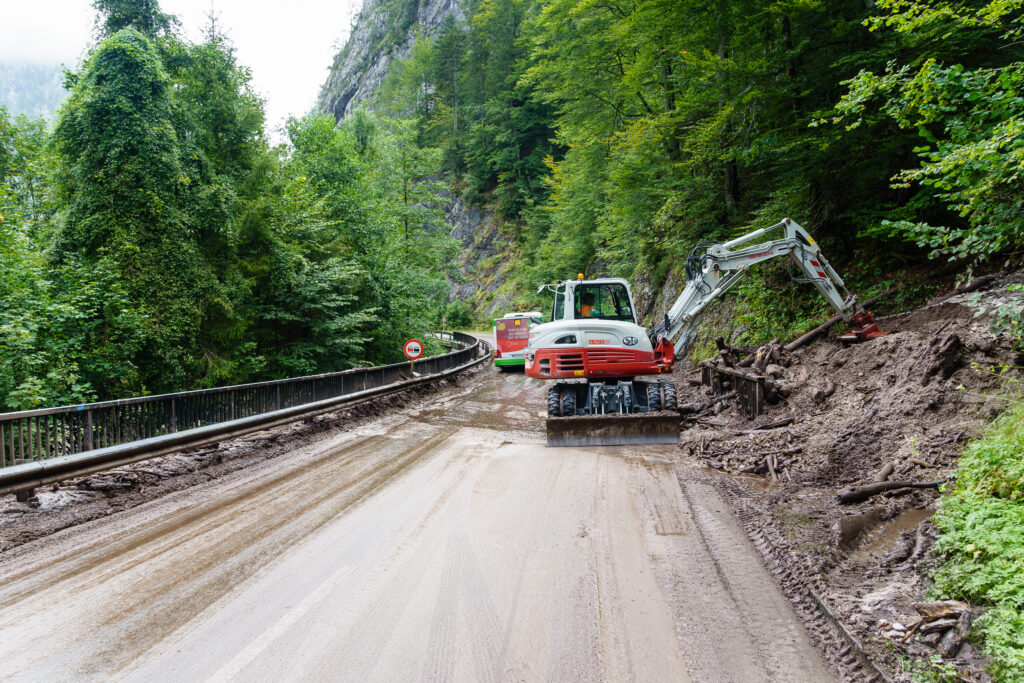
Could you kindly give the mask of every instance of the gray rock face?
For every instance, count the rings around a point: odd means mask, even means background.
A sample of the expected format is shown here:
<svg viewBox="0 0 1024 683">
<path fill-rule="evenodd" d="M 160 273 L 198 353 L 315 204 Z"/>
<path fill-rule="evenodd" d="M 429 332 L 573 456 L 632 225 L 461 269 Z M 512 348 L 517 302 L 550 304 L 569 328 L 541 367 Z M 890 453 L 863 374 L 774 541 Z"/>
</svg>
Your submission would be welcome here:
<svg viewBox="0 0 1024 683">
<path fill-rule="evenodd" d="M 321 90 L 317 105 L 320 112 L 333 114 L 339 121 L 364 101 L 372 101 L 385 77 L 393 60 L 407 58 L 418 33 L 433 35 L 450 13 L 459 21 L 465 18 L 459 0 L 365 0 L 346 45 L 336 57 L 327 80 Z"/>
</svg>

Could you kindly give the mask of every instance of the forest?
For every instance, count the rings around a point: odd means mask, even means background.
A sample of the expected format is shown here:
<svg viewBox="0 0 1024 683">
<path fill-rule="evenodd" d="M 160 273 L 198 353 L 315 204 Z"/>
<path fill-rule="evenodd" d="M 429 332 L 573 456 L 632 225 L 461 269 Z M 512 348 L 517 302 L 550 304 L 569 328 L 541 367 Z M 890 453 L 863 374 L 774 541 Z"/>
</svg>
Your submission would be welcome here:
<svg viewBox="0 0 1024 683">
<path fill-rule="evenodd" d="M 464 24 L 450 17 L 434 37 L 420 36 L 409 58 L 392 68 L 374 108 L 417 123 L 420 143 L 439 150 L 446 179 L 463 195 L 496 211 L 513 246 L 500 279 L 511 280 L 522 305 L 536 305 L 535 286 L 580 272 L 627 277 L 642 290 L 657 292 L 697 242 L 734 235 L 790 217 L 809 227 L 862 298 L 950 261 L 963 272 L 1017 253 L 1022 238 L 1022 87 L 1024 39 L 1020 1 L 883 0 L 876 4 L 845 0 L 705 3 L 682 0 L 475 0 Z M 752 343 L 795 335 L 824 312 L 823 304 L 791 285 L 782 267 L 759 270 L 741 287 L 738 320 Z"/>
<path fill-rule="evenodd" d="M 151 2 L 97 0 L 97 42 L 79 68 L 64 74 L 69 95 L 54 124 L 0 110 L 0 410 L 16 410 L 317 373 L 400 359 L 403 340 L 431 330 L 447 296 L 445 269 L 455 250 L 440 209 L 446 188 L 433 174 L 437 151 L 417 145 L 415 128 L 405 121 L 361 118 L 337 127 L 332 117 L 311 115 L 288 122 L 288 144 L 270 146 L 264 127 L 263 102 L 251 91 L 249 70 L 237 63 L 229 40 L 212 22 L 201 42 L 182 40 L 175 20 Z"/>
</svg>

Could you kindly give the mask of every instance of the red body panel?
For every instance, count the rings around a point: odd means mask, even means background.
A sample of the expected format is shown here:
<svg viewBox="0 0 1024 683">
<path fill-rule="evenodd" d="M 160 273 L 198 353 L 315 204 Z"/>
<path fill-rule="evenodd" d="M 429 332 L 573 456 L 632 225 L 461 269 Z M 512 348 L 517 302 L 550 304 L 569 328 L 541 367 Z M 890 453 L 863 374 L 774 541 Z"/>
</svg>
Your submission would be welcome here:
<svg viewBox="0 0 1024 683">
<path fill-rule="evenodd" d="M 524 371 L 528 376 L 540 379 L 560 379 L 587 378 L 596 379 L 621 378 L 672 372 L 673 358 L 671 349 L 666 355 L 664 345 L 660 344 L 653 352 L 617 347 L 540 349 L 534 352 L 532 361 L 528 352 Z"/>
</svg>

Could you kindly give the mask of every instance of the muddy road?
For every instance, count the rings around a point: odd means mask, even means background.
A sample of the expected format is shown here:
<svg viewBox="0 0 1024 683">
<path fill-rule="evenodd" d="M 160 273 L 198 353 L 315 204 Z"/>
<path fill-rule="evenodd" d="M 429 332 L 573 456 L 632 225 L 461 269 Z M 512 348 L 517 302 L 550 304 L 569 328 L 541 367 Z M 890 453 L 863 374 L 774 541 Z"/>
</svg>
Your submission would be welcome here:
<svg viewBox="0 0 1024 683">
<path fill-rule="evenodd" d="M 7 680 L 523 680 L 826 681 L 834 677 L 709 478 L 709 471 L 680 469 L 678 447 L 545 449 L 541 414 L 545 387 L 520 375 L 487 371 L 407 414 L 387 416 L 327 442 L 21 546 L 0 555 L 0 678 Z"/>
</svg>

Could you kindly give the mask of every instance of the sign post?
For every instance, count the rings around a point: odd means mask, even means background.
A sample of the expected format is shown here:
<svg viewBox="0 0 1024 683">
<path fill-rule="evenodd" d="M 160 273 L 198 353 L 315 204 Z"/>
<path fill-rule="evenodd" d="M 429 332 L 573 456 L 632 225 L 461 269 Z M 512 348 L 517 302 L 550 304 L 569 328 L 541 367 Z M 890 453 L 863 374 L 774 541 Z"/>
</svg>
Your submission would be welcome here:
<svg viewBox="0 0 1024 683">
<path fill-rule="evenodd" d="M 413 376 L 415 360 L 421 356 L 423 352 L 423 346 L 421 342 L 415 339 L 410 339 L 403 345 L 403 353 L 410 361 L 410 378 Z"/>
</svg>

